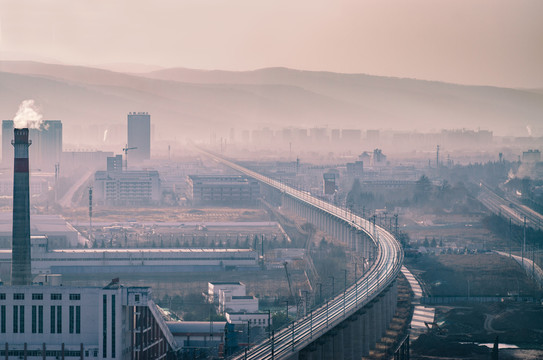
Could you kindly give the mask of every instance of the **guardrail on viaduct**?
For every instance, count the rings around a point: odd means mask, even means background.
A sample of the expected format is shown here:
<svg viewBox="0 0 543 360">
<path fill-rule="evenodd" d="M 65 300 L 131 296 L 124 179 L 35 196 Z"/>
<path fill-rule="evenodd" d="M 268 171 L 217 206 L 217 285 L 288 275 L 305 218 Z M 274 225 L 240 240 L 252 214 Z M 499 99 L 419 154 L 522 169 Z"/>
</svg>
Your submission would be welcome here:
<svg viewBox="0 0 543 360">
<path fill-rule="evenodd" d="M 198 149 L 208 156 L 238 171 L 280 191 L 286 196 L 297 201 L 316 212 L 330 216 L 351 230 L 360 231 L 368 235 L 376 249 L 373 263 L 363 276 L 357 279 L 355 283 L 343 292 L 302 318 L 284 327 L 264 341 L 254 345 L 233 359 L 282 359 L 297 358 L 300 351 L 337 326 L 366 307 L 378 306 L 370 315 L 366 322 L 382 328 L 377 331 L 369 324 L 365 325 L 366 332 L 377 332 L 384 333 L 384 329 L 376 317 L 385 316 L 389 322 L 393 316 L 390 312 L 390 308 L 395 308 L 396 296 L 388 296 L 386 301 L 390 302 L 389 307 L 381 301 L 377 301 L 380 295 L 388 291 L 400 272 L 403 260 L 403 252 L 400 244 L 389 232 L 365 219 L 354 214 L 348 210 L 331 204 L 316 198 L 305 192 L 291 187 L 208 152 Z M 380 334 L 366 334 L 360 334 L 360 341 L 366 349 L 362 351 L 364 353 L 380 339 Z"/>
</svg>

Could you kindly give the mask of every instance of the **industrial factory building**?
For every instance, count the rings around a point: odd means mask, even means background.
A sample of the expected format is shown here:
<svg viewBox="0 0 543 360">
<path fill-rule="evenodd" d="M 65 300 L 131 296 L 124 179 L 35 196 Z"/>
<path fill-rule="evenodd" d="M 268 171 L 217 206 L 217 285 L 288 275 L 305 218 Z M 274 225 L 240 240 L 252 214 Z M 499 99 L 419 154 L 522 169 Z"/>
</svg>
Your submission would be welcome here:
<svg viewBox="0 0 543 360">
<path fill-rule="evenodd" d="M 58 215 L 31 215 L 31 221 L 30 232 L 32 236 L 47 236 L 49 249 L 68 248 L 83 245 L 85 240 L 77 230 L 62 217 Z M 0 213 L 0 249 L 7 249 L 11 248 L 12 236 L 12 215 L 9 213 Z"/>
<path fill-rule="evenodd" d="M 48 249 L 47 238 L 38 236 L 31 239 L 32 248 L 31 252 L 32 274 L 64 274 L 121 273 L 131 273 L 205 271 L 220 271 L 226 268 L 233 269 L 256 269 L 258 265 L 258 255 L 256 251 L 248 249 L 75 249 L 53 250 Z M 11 250 L 0 250 L 0 273 L 5 273 L 11 262 Z"/>
<path fill-rule="evenodd" d="M 193 206 L 229 204 L 229 206 L 244 205 L 254 205 L 260 196 L 260 185 L 256 180 L 240 175 L 188 175 L 188 198 Z"/>
</svg>

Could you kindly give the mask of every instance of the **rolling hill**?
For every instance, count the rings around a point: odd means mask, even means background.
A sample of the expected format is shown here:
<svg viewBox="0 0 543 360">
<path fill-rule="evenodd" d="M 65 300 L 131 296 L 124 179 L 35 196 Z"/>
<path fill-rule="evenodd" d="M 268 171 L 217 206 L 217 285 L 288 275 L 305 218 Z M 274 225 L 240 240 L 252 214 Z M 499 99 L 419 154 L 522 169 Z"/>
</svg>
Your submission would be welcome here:
<svg viewBox="0 0 543 360">
<path fill-rule="evenodd" d="M 75 142 L 85 140 L 89 143 L 98 142 L 100 137 L 80 133 L 93 126 L 104 128 L 105 124 L 118 124 L 124 126 L 127 113 L 131 111 L 147 111 L 151 114 L 157 138 L 178 139 L 193 138 L 208 139 L 211 132 L 226 135 L 230 128 L 285 127 L 289 126 L 302 127 L 327 126 L 333 128 L 387 129 L 428 131 L 444 128 L 481 128 L 493 130 L 497 134 L 523 134 L 527 125 L 536 128 L 543 124 L 543 94 L 535 91 L 481 86 L 468 86 L 426 81 L 353 74 L 302 71 L 283 68 L 271 68 L 244 72 L 210 71 L 183 69 L 167 69 L 138 74 L 131 74 L 86 67 L 18 61 L 0 61 L 0 116 L 4 119 L 12 118 L 22 100 L 33 97 L 40 105 L 46 119 L 63 119 L 65 133 Z"/>
</svg>

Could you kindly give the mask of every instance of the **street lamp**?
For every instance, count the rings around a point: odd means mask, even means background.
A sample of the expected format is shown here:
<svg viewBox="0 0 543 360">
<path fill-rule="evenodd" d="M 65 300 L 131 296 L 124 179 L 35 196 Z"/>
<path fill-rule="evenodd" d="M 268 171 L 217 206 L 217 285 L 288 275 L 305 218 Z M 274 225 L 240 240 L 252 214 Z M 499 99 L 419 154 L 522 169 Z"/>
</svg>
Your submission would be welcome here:
<svg viewBox="0 0 543 360">
<path fill-rule="evenodd" d="M 246 322 L 247 324 L 247 344 L 245 348 L 245 356 L 247 356 L 247 352 L 249 347 L 250 347 L 250 319 L 246 320 L 241 320 L 242 322 Z"/>
<path fill-rule="evenodd" d="M 316 284 L 319 285 L 319 303 L 318 301 L 319 305 L 321 303 L 323 299 L 322 296 L 322 286 L 323 284 L 319 282 L 319 283 Z"/>
<path fill-rule="evenodd" d="M 306 290 L 303 290 L 302 292 L 304 295 L 304 316 L 307 315 L 308 305 L 308 293 L 310 293 Z"/>
<path fill-rule="evenodd" d="M 271 310 L 269 309 L 267 310 L 268 316 L 268 320 L 267 329 L 268 337 L 270 337 L 271 323 Z"/>
<path fill-rule="evenodd" d="M 347 279 L 347 269 L 344 269 L 344 276 L 345 274 L 344 281 L 344 286 L 343 303 L 343 314 L 345 318 L 346 304 L 346 297 Z"/>
</svg>

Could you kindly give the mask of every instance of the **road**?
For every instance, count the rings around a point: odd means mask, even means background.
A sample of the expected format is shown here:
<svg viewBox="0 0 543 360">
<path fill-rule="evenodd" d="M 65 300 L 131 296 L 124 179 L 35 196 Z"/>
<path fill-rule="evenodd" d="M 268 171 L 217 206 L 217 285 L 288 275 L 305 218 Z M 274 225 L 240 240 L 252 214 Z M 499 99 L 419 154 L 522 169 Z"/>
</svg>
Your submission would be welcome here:
<svg viewBox="0 0 543 360">
<path fill-rule="evenodd" d="M 524 222 L 524 218 L 526 218 L 526 225 L 535 229 L 543 230 L 543 215 L 540 214 L 524 205 L 512 200 L 505 199 L 497 194 L 485 184 L 481 182 L 481 191 L 477 198 L 480 202 L 492 212 L 510 219 L 514 224 L 522 226 Z"/>
<path fill-rule="evenodd" d="M 391 283 L 395 280 L 399 273 L 403 262 L 403 252 L 400 244 L 390 233 L 380 226 L 376 226 L 369 221 L 352 213 L 347 209 L 336 206 L 314 197 L 306 192 L 295 189 L 280 182 L 259 174 L 206 151 L 200 150 L 209 157 L 276 189 L 296 199 L 328 213 L 346 222 L 369 235 L 377 246 L 377 252 L 376 259 L 364 276 L 360 278 L 342 294 L 338 295 L 304 317 L 279 330 L 273 337 L 265 340 L 251 347 L 246 353 L 242 351 L 239 355 L 232 357 L 232 359 L 252 359 L 256 360 L 271 359 L 283 359 L 302 349 L 350 316 L 377 296 Z"/>
<path fill-rule="evenodd" d="M 87 182 L 90 177 L 94 172 L 95 171 L 91 169 L 86 172 L 76 183 L 69 188 L 69 189 L 59 201 L 58 200 L 59 205 L 65 208 L 71 207 L 73 203 L 72 204 L 72 199 L 76 191 Z"/>
</svg>

